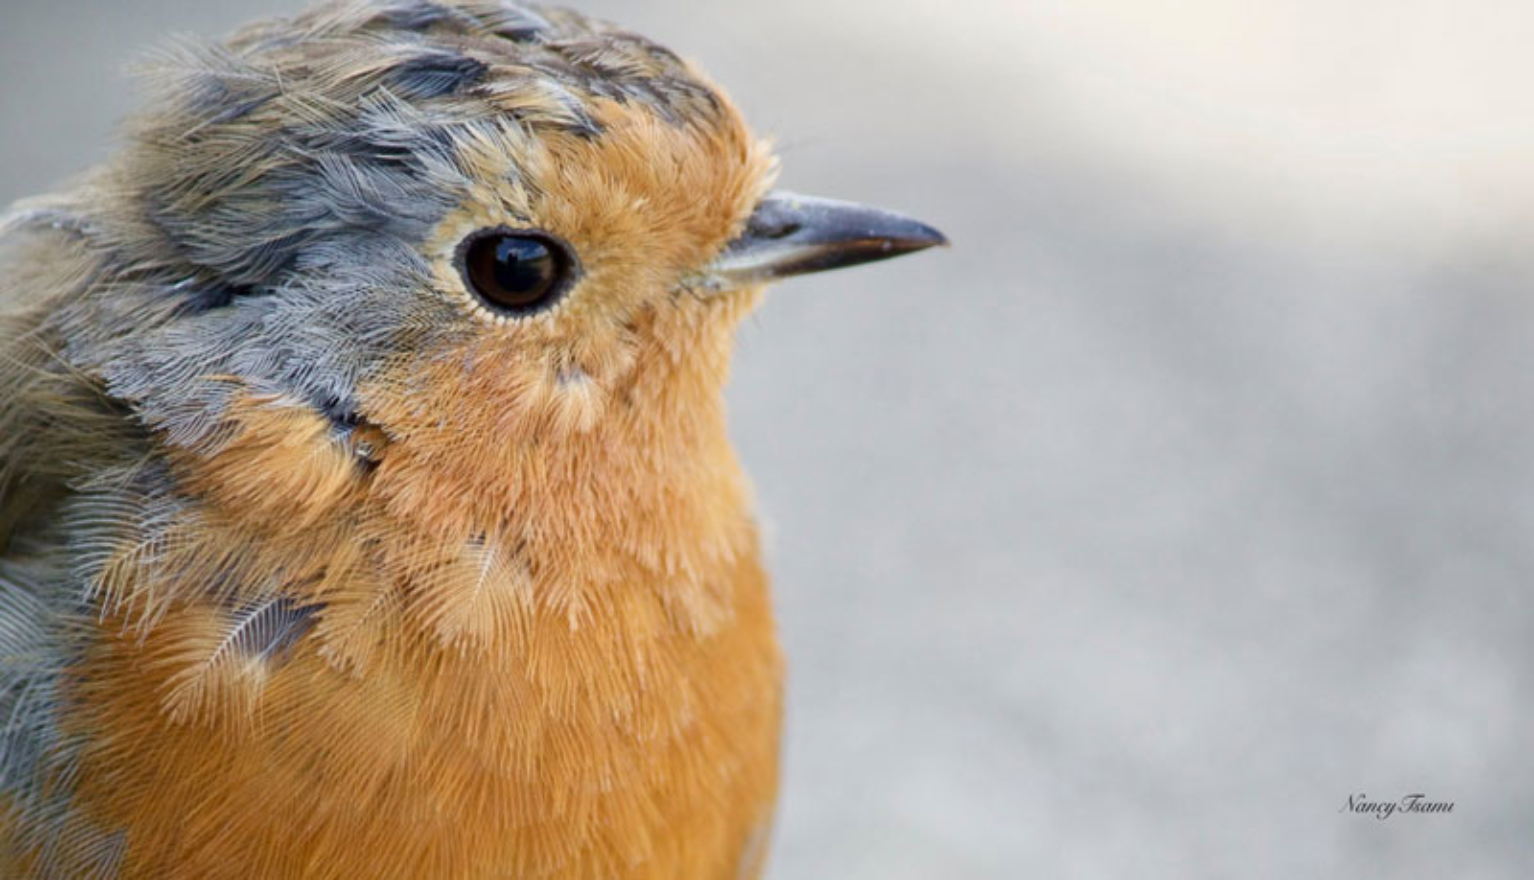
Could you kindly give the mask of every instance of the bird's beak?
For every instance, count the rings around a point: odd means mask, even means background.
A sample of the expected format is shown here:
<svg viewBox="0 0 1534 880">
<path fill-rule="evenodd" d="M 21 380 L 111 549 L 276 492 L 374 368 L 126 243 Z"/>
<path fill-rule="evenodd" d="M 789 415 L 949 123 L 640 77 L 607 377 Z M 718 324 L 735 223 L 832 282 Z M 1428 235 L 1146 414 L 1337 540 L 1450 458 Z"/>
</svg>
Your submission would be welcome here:
<svg viewBox="0 0 1534 880">
<path fill-rule="evenodd" d="M 845 202 L 775 191 L 764 198 L 750 217 L 742 234 L 730 243 L 690 286 L 709 292 L 721 292 L 795 275 L 857 265 L 948 244 L 946 236 L 928 225 L 896 213 Z"/>
</svg>

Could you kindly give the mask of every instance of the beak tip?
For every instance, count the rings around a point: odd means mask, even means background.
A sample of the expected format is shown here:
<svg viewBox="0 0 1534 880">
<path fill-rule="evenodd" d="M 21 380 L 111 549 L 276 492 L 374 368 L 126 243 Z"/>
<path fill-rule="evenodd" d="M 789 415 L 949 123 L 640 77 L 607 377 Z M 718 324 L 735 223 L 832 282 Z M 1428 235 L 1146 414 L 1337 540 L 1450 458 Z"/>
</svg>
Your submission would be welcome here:
<svg viewBox="0 0 1534 880">
<path fill-rule="evenodd" d="M 951 240 L 943 233 L 937 229 L 924 223 L 911 220 L 911 227 L 903 234 L 886 240 L 884 249 L 891 256 L 895 256 L 918 252 L 932 248 L 952 248 Z"/>
<path fill-rule="evenodd" d="M 922 247 L 925 248 L 929 247 L 952 248 L 952 241 L 943 233 L 935 228 L 927 226 L 925 230 L 928 234 L 927 241 Z"/>
</svg>

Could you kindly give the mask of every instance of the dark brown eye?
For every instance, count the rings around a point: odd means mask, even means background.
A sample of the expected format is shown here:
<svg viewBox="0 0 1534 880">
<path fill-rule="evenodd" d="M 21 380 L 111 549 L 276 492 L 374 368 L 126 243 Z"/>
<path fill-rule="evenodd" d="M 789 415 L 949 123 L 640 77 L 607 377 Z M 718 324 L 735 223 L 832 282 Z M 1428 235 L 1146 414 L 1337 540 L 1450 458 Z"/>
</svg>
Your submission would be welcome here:
<svg viewBox="0 0 1534 880">
<path fill-rule="evenodd" d="M 554 304 L 565 293 L 578 271 L 573 253 L 563 242 L 542 232 L 492 228 L 480 230 L 466 237 L 458 248 L 458 267 L 466 285 L 492 311 L 500 315 L 516 316 L 537 312 Z"/>
</svg>

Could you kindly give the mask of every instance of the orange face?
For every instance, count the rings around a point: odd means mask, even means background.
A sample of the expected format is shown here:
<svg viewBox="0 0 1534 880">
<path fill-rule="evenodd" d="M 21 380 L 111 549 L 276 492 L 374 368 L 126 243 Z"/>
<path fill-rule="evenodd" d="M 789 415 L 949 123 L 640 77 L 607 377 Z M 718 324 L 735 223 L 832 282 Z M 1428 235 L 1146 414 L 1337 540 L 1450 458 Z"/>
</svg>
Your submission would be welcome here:
<svg viewBox="0 0 1534 880">
<path fill-rule="evenodd" d="M 392 433 L 422 439 L 442 417 L 466 419 L 459 423 L 470 432 L 486 430 L 503 441 L 555 429 L 589 429 L 630 372 L 643 336 L 637 325 L 657 310 L 711 308 L 681 288 L 739 231 L 771 181 L 771 159 L 732 113 L 722 116 L 719 127 L 676 127 L 659 120 L 650 112 L 605 101 L 598 106 L 604 134 L 592 140 L 559 132 L 536 140 L 471 144 L 459 154 L 482 185 L 438 226 L 425 248 L 433 269 L 436 293 L 451 300 L 477 330 L 451 352 L 401 352 L 401 363 L 370 386 L 366 395 Z M 554 303 L 524 316 L 500 317 L 471 291 L 455 256 L 461 242 L 476 231 L 496 227 L 535 230 L 562 239 L 577 260 L 569 290 Z M 421 354 L 430 362 L 454 362 L 430 381 L 421 378 Z M 389 409 L 408 400 L 425 418 Z M 669 348 L 681 340 L 658 340 Z M 423 393 L 435 403 L 421 406 Z"/>
<path fill-rule="evenodd" d="M 686 422 L 689 406 L 709 407 L 722 384 L 731 334 L 753 292 L 704 300 L 683 287 L 740 229 L 772 179 L 772 160 L 728 107 L 710 126 L 671 126 L 649 111 L 604 101 L 596 107 L 603 134 L 593 139 L 567 133 L 468 145 L 459 156 L 481 185 L 440 223 L 424 249 L 433 271 L 434 294 L 448 300 L 466 329 L 440 350 L 401 349 L 397 361 L 364 378 L 360 388 L 361 416 L 390 437 L 385 462 L 409 461 L 480 499 L 479 518 L 499 516 L 509 477 L 553 445 L 606 426 L 604 433 L 635 429 L 635 422 Z M 557 302 L 530 315 L 500 317 L 471 289 L 457 257 L 461 241 L 480 230 L 498 228 L 546 233 L 565 243 L 577 260 L 577 276 Z"/>
</svg>

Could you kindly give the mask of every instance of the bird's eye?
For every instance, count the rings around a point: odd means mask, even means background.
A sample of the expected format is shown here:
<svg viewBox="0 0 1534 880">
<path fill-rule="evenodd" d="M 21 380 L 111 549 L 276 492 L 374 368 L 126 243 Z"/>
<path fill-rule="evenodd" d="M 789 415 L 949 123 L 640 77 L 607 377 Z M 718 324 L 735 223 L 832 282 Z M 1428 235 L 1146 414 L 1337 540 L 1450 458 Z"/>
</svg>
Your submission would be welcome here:
<svg viewBox="0 0 1534 880">
<path fill-rule="evenodd" d="M 571 249 L 564 242 L 543 232 L 497 228 L 479 230 L 466 237 L 458 248 L 457 263 L 464 282 L 486 307 L 498 315 L 517 316 L 530 314 L 550 307 L 562 297 L 578 273 L 578 264 Z"/>
</svg>

